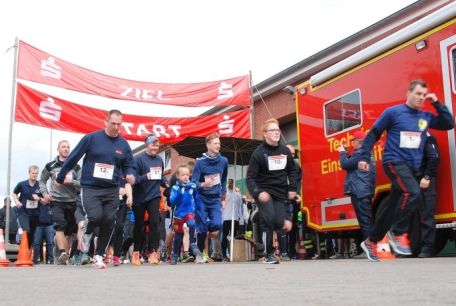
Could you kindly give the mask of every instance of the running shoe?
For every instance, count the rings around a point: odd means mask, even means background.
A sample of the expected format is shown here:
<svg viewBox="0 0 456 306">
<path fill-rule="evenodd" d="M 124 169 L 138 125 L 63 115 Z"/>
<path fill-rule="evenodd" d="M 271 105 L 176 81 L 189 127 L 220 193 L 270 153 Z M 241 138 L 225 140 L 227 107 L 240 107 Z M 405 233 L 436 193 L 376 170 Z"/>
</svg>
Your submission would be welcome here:
<svg viewBox="0 0 456 306">
<path fill-rule="evenodd" d="M 280 260 L 283 261 L 291 261 L 291 259 L 289 255 L 287 254 L 289 253 L 284 252 L 286 253 L 281 253 Z"/>
<path fill-rule="evenodd" d="M 71 264 L 75 265 L 79 265 L 81 264 L 81 260 L 82 254 L 78 252 L 78 253 L 73 256 L 70 261 L 71 263 Z"/>
<path fill-rule="evenodd" d="M 139 251 L 134 251 L 132 254 L 131 264 L 136 266 L 140 266 L 141 265 L 140 254 L 139 256 Z"/>
<path fill-rule="evenodd" d="M 112 256 L 111 262 L 113 265 L 114 266 L 120 266 L 122 263 L 119 257 L 117 256 Z"/>
<path fill-rule="evenodd" d="M 106 269 L 106 265 L 103 260 L 103 257 L 99 255 L 95 255 L 94 260 L 94 262 L 93 267 L 99 269 Z"/>
<path fill-rule="evenodd" d="M 194 262 L 195 258 L 187 251 L 188 252 L 184 252 L 184 254 L 183 254 L 181 262 L 183 263 L 187 263 Z"/>
<path fill-rule="evenodd" d="M 361 247 L 369 260 L 374 261 L 379 261 L 379 259 L 377 255 L 377 243 L 370 241 L 368 237 L 366 240 L 365 240 L 361 243 Z"/>
<path fill-rule="evenodd" d="M 91 258 L 89 257 L 87 253 L 82 253 L 81 255 L 81 259 L 80 264 L 82 265 L 86 265 L 90 263 L 91 262 Z"/>
<path fill-rule="evenodd" d="M 389 242 L 395 253 L 408 256 L 408 255 L 412 255 L 412 253 L 410 249 L 410 244 L 407 233 L 400 235 L 395 235 L 390 229 L 387 233 L 387 235 Z"/>
<path fill-rule="evenodd" d="M 267 254 L 264 259 L 263 262 L 263 263 L 268 264 L 279 264 L 279 262 L 275 256 L 273 255 L 275 254 Z"/>
<path fill-rule="evenodd" d="M 159 257 L 156 251 L 151 251 L 153 252 L 149 253 L 148 260 L 149 263 L 154 264 L 159 264 L 160 260 L 159 261 Z"/>
<path fill-rule="evenodd" d="M 202 255 L 201 254 L 197 254 L 195 260 L 196 263 L 198 264 L 202 264 L 207 263 L 204 259 Z"/>
<path fill-rule="evenodd" d="M 202 253 L 202 257 L 205 263 L 208 263 L 210 259 L 208 255 L 204 252 Z"/>
<path fill-rule="evenodd" d="M 174 255 L 173 254 L 170 264 L 173 265 L 177 265 L 177 260 L 178 256 Z"/>
<path fill-rule="evenodd" d="M 57 263 L 58 261 L 58 265 L 67 265 L 67 262 L 69 258 L 66 252 L 62 252 L 58 258 Z"/>
</svg>

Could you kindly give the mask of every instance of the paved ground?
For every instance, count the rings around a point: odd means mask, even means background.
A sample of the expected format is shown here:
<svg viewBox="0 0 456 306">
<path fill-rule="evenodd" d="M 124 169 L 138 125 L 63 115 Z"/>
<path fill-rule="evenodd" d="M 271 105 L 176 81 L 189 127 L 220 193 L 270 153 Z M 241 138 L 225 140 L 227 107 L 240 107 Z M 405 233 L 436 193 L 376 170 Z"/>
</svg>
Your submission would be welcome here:
<svg viewBox="0 0 456 306">
<path fill-rule="evenodd" d="M 41 265 L 30 268 L 20 268 L 12 267 L 0 269 L 0 292 L 2 296 L 2 305 L 259 305 L 456 305 L 456 257 L 441 257 L 430 259 L 398 259 L 393 261 L 374 263 L 364 260 L 337 260 L 295 261 L 272 265 L 257 263 L 218 263 L 201 265 L 193 264 L 181 264 L 174 266 L 163 264 L 156 266 L 145 265 L 138 267 L 127 265 L 100 270 L 88 267 Z"/>
</svg>

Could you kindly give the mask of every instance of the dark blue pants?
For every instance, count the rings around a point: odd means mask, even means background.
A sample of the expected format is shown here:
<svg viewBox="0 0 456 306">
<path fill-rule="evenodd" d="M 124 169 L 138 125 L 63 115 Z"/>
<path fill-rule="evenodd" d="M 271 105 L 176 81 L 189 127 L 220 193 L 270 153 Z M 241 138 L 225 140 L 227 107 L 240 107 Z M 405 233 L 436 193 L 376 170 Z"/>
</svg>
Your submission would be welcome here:
<svg viewBox="0 0 456 306">
<path fill-rule="evenodd" d="M 419 207 L 419 211 L 421 224 L 421 236 L 422 248 L 426 248 L 432 251 L 434 246 L 436 231 L 435 213 L 436 199 L 436 182 L 434 176 L 430 182 L 430 186 L 426 189 L 422 189 L 423 199 L 422 203 Z"/>
<path fill-rule="evenodd" d="M 46 257 L 48 262 L 54 262 L 54 238 L 55 232 L 53 224 L 46 226 L 37 226 L 35 230 L 33 247 L 34 249 L 34 259 L 36 263 L 40 258 L 40 253 L 42 245 L 44 239 L 46 242 Z"/>
<path fill-rule="evenodd" d="M 354 207 L 357 219 L 362 233 L 363 239 L 366 239 L 370 235 L 372 227 L 371 212 L 372 197 L 371 196 L 360 198 L 352 195 L 351 200 Z"/>
</svg>

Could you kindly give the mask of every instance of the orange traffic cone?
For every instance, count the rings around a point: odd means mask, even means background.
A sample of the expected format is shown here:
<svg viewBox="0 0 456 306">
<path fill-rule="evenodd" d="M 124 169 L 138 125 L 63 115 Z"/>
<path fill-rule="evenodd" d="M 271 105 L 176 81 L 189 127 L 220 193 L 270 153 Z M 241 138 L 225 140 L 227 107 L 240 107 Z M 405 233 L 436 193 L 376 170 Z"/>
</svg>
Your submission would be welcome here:
<svg viewBox="0 0 456 306">
<path fill-rule="evenodd" d="M 33 263 L 31 259 L 31 254 L 29 249 L 27 232 L 23 230 L 18 256 L 18 258 L 15 264 L 15 266 L 20 267 L 29 267 L 33 266 Z"/>
<path fill-rule="evenodd" d="M 5 244 L 4 245 L 3 229 L 0 229 L 0 267 L 8 267 L 9 265 L 9 261 L 6 257 Z"/>
<path fill-rule="evenodd" d="M 383 239 L 377 243 L 377 256 L 378 256 L 380 260 L 391 260 L 395 259 L 395 257 L 391 252 L 389 242 L 387 236 L 385 235 Z"/>
</svg>

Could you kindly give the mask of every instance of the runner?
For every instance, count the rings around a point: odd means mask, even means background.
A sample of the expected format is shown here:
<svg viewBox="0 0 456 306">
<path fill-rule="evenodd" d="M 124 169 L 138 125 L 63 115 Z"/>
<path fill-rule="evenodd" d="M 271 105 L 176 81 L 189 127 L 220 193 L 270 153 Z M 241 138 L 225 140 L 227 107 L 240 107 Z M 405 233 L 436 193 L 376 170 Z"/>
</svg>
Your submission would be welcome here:
<svg viewBox="0 0 456 306">
<path fill-rule="evenodd" d="M 226 187 L 228 167 L 228 160 L 219 153 L 221 145 L 219 134 L 213 133 L 206 138 L 207 153 L 204 153 L 202 157 L 197 159 L 192 176 L 192 181 L 196 184 L 198 193 L 200 200 L 197 204 L 196 213 L 196 227 L 198 234 L 198 246 L 200 251 L 204 251 L 204 259 L 208 261 L 208 244 L 206 238 L 210 239 L 218 237 L 219 232 L 222 227 L 222 204 L 224 207 L 224 202 L 226 194 Z"/>
<path fill-rule="evenodd" d="M 126 181 L 134 185 L 136 168 L 133 159 L 131 149 L 128 143 L 119 133 L 122 122 L 122 113 L 117 110 L 110 110 L 107 117 L 105 129 L 91 133 L 83 137 L 64 163 L 57 177 L 55 184 L 56 188 L 61 188 L 67 173 L 74 168 L 78 161 L 85 155 L 83 162 L 81 180 L 81 202 L 87 217 L 88 221 L 83 238 L 83 252 L 88 251 L 90 241 L 96 227 L 100 228 L 96 251 L 94 267 L 102 269 L 106 268 L 103 258 L 112 235 L 117 209 L 119 205 L 119 184 L 122 173 L 126 174 Z"/>
<path fill-rule="evenodd" d="M 262 128 L 264 141 L 252 154 L 249 165 L 247 175 L 247 186 L 249 191 L 254 197 L 259 209 L 260 227 L 266 234 L 266 255 L 263 263 L 274 264 L 280 263 L 274 255 L 273 246 L 273 232 L 283 229 L 288 233 L 292 228 L 292 217 L 289 211 L 289 200 L 300 200 L 296 192 L 297 188 L 296 184 L 297 170 L 293 158 L 289 149 L 285 146 L 280 144 L 281 133 L 277 119 L 272 118 L 265 121 Z"/>
</svg>

